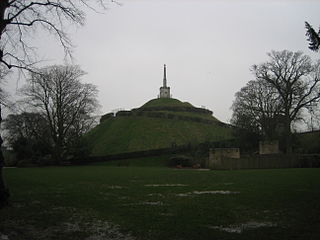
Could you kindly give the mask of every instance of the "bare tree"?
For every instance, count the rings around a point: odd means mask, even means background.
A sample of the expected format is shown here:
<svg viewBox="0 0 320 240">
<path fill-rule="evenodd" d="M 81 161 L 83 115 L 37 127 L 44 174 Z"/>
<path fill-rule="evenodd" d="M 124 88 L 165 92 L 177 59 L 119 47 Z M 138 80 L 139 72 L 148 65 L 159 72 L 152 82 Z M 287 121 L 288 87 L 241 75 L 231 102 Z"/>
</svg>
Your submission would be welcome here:
<svg viewBox="0 0 320 240">
<path fill-rule="evenodd" d="M 0 208 L 4 206 L 8 203 L 9 192 L 5 185 L 2 173 L 2 169 L 4 165 L 4 157 L 1 148 L 3 141 L 0 134 Z M 1 110 L 2 105 L 8 105 L 8 94 L 4 91 L 2 87 L 0 87 L 0 125 L 2 120 Z M 6 66 L 0 65 L 0 83 L 4 83 L 3 82 L 5 78 L 9 73 L 9 70 L 4 67 Z"/>
<path fill-rule="evenodd" d="M 274 51 L 268 54 L 270 60 L 259 65 L 254 65 L 252 70 L 257 80 L 264 81 L 272 85 L 279 95 L 282 106 L 281 113 L 284 117 L 286 145 L 286 150 L 288 154 L 292 151 L 291 134 L 291 123 L 296 120 L 303 109 L 320 100 L 320 93 L 319 89 L 320 83 L 320 62 L 313 64 L 309 56 L 303 55 L 303 52 L 293 52 L 285 50 L 280 52 Z"/>
<path fill-rule="evenodd" d="M 320 28 L 318 32 L 318 34 L 311 25 L 307 22 L 305 22 L 306 32 L 306 36 L 309 38 L 307 39 L 309 42 L 309 49 L 310 49 L 317 52 L 319 50 L 320 46 Z"/>
<path fill-rule="evenodd" d="M 97 90 L 94 85 L 81 83 L 81 78 L 85 73 L 77 66 L 68 65 L 70 66 L 52 66 L 39 70 L 40 74 L 32 72 L 27 84 L 22 91 L 26 98 L 26 103 L 45 115 L 50 129 L 51 135 L 54 145 L 54 152 L 57 163 L 60 163 L 65 157 L 68 152 L 67 146 L 68 142 L 73 141 L 72 137 L 77 137 L 83 134 L 84 129 L 87 125 L 88 121 L 87 117 L 95 111 L 98 105 L 97 100 Z"/>
<path fill-rule="evenodd" d="M 9 69 L 14 68 L 29 70 L 34 72 L 34 66 L 37 62 L 37 48 L 28 42 L 29 37 L 35 36 L 39 30 L 44 30 L 55 36 L 63 47 L 66 56 L 72 56 L 72 43 L 66 32 L 67 28 L 66 25 L 71 23 L 75 25 L 83 25 L 85 19 L 84 8 L 95 9 L 91 4 L 96 3 L 104 7 L 106 1 L 115 2 L 115 0 L 62 0 L 0 0 L 0 66 L 4 66 Z M 0 157 L 0 196 L 7 196 L 2 177 L 2 170 L 3 162 Z M 0 197 L 0 207 L 7 202 L 6 197 Z M 0 152 L 2 141 L 0 135 Z M 0 122 L 1 125 L 1 117 Z"/>
<path fill-rule="evenodd" d="M 245 87 L 241 88 L 241 90 L 235 94 L 235 99 L 231 108 L 233 112 L 231 123 L 239 128 L 248 130 L 264 137 L 265 138 L 270 140 L 276 137 L 276 133 L 275 130 L 277 125 L 276 120 L 280 113 L 281 107 L 281 103 L 277 91 L 269 83 L 259 80 L 252 80 L 247 83 Z"/>
</svg>

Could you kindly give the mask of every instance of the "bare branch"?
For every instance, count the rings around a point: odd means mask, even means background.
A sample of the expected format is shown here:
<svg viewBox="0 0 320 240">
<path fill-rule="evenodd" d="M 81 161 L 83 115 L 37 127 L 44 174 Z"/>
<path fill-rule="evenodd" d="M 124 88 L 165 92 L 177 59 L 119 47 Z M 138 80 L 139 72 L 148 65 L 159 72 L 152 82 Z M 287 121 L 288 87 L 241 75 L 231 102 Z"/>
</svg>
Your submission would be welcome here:
<svg viewBox="0 0 320 240">
<path fill-rule="evenodd" d="M 83 8 L 94 10 L 96 9 L 93 5 L 89 4 L 89 0 L 10 0 L 12 1 L 2 0 L 0 3 L 0 49 L 3 54 L 0 58 L 0 64 L 4 64 L 6 67 L 15 66 L 21 66 L 24 61 L 25 65 L 22 69 L 28 69 L 28 65 L 35 63 L 37 58 L 37 54 L 34 47 L 28 43 L 28 37 L 36 34 L 37 30 L 42 29 L 57 37 L 59 42 L 64 50 L 65 58 L 69 58 L 72 59 L 72 43 L 66 31 L 68 22 L 80 26 L 84 24 L 85 14 Z M 111 0 L 95 0 L 100 6 L 105 7 L 106 2 L 114 2 Z M 20 59 L 19 64 L 15 60 Z M 5 54 L 7 53 L 11 53 L 11 55 Z M 13 55 L 17 58 L 12 58 Z M 118 2 L 113 3 L 118 4 Z"/>
</svg>

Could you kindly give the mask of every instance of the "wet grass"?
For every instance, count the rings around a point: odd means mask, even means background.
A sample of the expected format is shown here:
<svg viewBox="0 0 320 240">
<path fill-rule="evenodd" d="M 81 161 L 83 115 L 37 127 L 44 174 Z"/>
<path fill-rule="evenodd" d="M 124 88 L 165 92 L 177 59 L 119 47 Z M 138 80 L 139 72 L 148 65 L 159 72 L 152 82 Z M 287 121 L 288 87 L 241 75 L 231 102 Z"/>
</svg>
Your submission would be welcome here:
<svg viewBox="0 0 320 240">
<path fill-rule="evenodd" d="M 18 169 L 5 169 L 5 176 L 11 191 L 11 206 L 0 211 L 0 235 L 6 235 L 10 239 L 132 239 L 195 239 L 320 239 L 320 169 L 289 169 L 225 171 L 207 171 L 146 167 L 83 166 L 84 167 L 62 167 Z"/>
</svg>

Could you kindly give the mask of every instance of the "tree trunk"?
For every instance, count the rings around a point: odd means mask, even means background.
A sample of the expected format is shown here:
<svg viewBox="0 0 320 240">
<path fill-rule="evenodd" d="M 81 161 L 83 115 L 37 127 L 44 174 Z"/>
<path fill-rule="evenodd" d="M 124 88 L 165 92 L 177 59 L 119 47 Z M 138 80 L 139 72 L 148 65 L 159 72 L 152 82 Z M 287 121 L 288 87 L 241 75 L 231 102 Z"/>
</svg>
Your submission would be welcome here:
<svg viewBox="0 0 320 240">
<path fill-rule="evenodd" d="M 4 159 L 2 151 L 2 145 L 3 141 L 1 135 L 0 136 L 0 208 L 4 207 L 4 206 L 8 205 L 9 193 L 8 189 L 6 187 L 4 182 L 3 173 Z M 1 116 L 1 105 L 0 107 L 0 126 L 1 124 L 2 119 Z"/>
<path fill-rule="evenodd" d="M 0 209 L 8 204 L 9 194 L 9 192 L 5 185 L 3 175 L 4 158 L 3 156 L 2 149 L 2 145 L 3 141 L 1 135 L 1 131 L 0 134 Z M 6 22 L 4 21 L 4 17 L 5 11 L 8 6 L 8 0 L 4 0 L 4 1 L 1 0 L 0 3 L 0 40 L 6 26 Z M 3 56 L 3 52 L 1 48 L 0 50 L 0 61 L 2 61 Z M 0 107 L 0 127 L 1 125 L 1 120 L 2 122 L 1 113 L 1 104 Z"/>
<path fill-rule="evenodd" d="M 291 125 L 291 121 L 289 117 L 286 117 L 285 122 L 285 134 L 286 154 L 291 154 L 292 152 L 292 142 Z"/>
<path fill-rule="evenodd" d="M 62 142 L 58 137 L 58 141 L 55 143 L 54 154 L 55 162 L 58 166 L 59 165 L 63 162 L 63 151 Z"/>
</svg>

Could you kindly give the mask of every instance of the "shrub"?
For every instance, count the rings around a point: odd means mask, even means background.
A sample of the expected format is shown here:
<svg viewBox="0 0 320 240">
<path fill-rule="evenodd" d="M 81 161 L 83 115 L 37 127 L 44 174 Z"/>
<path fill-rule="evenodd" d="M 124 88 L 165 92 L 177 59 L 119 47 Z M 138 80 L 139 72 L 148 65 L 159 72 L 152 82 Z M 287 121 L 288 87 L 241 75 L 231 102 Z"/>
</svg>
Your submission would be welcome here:
<svg viewBox="0 0 320 240">
<path fill-rule="evenodd" d="M 194 161 L 191 157 L 184 155 L 174 155 L 176 156 L 172 156 L 169 160 L 169 165 L 172 166 L 191 167 L 194 165 Z"/>
<path fill-rule="evenodd" d="M 36 163 L 35 164 L 33 159 L 24 159 L 26 160 L 22 160 L 18 161 L 17 166 L 18 167 L 22 168 L 25 167 L 36 167 L 38 166 Z"/>
</svg>

